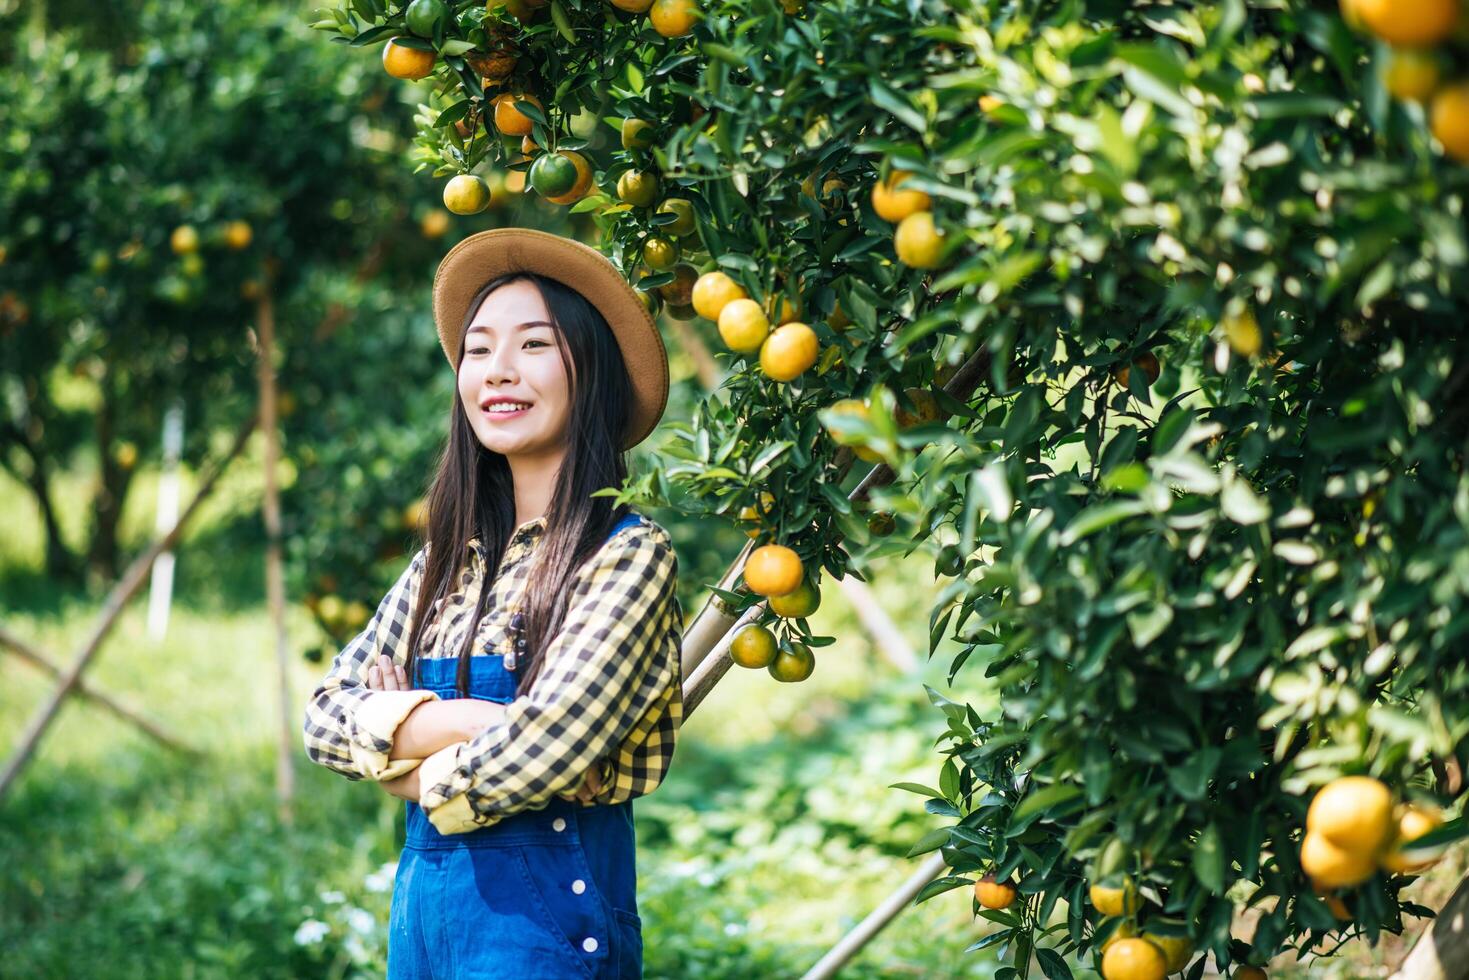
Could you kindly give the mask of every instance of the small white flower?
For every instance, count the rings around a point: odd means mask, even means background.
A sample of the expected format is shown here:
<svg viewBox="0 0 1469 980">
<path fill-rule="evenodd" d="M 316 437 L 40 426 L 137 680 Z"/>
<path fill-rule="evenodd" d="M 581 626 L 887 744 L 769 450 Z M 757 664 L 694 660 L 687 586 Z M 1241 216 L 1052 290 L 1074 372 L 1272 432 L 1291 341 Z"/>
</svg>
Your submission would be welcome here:
<svg viewBox="0 0 1469 980">
<path fill-rule="evenodd" d="M 320 897 L 321 901 L 327 904 L 337 904 L 342 903 L 345 899 L 344 894 L 340 891 L 333 890 L 320 893 Z"/>
<path fill-rule="evenodd" d="M 364 936 L 373 934 L 376 928 L 376 920 L 372 913 L 360 908 L 350 908 L 346 915 L 347 924 L 354 932 Z"/>
<path fill-rule="evenodd" d="M 308 919 L 299 926 L 294 935 L 295 944 L 303 946 L 313 945 L 321 941 L 330 931 L 326 923 L 313 919 Z"/>
<path fill-rule="evenodd" d="M 385 864 L 376 871 L 368 874 L 364 880 L 364 884 L 368 891 L 376 893 L 386 892 L 391 889 L 397 870 L 397 861 L 392 861 Z"/>
</svg>

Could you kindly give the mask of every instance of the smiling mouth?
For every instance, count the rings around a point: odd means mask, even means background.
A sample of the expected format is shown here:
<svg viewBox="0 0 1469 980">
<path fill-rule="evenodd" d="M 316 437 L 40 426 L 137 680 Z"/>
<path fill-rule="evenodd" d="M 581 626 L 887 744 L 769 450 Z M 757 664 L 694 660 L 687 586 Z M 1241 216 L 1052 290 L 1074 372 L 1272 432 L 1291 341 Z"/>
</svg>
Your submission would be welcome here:
<svg viewBox="0 0 1469 980">
<path fill-rule="evenodd" d="M 503 418 L 516 417 L 528 411 L 532 406 L 528 403 L 518 403 L 514 407 L 506 408 L 497 407 L 509 403 L 498 403 L 486 408 L 482 408 L 482 414 L 492 418 Z"/>
</svg>

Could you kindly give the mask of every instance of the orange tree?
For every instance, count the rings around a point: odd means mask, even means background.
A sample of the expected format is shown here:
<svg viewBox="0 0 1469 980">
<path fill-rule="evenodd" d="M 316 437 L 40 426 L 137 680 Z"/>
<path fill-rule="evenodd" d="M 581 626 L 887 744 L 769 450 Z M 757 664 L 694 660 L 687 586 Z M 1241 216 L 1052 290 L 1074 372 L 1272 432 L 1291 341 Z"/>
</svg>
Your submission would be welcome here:
<svg viewBox="0 0 1469 980">
<path fill-rule="evenodd" d="M 919 898 L 977 882 L 976 909 L 1001 927 L 975 944 L 1006 959 L 996 976 L 1070 976 L 1071 963 L 1090 962 L 1111 979 L 1219 970 L 1252 977 L 1270 957 L 1403 930 L 1405 917 L 1431 914 L 1402 894 L 1412 875 L 1463 833 L 1462 773 L 1469 756 L 1469 672 L 1463 653 L 1469 590 L 1469 353 L 1464 349 L 1465 35 L 1459 4 L 1300 3 L 1136 5 L 1118 2 L 818 3 L 551 0 L 549 4 L 360 1 L 315 14 L 315 26 L 371 53 L 393 38 L 432 91 L 417 139 L 420 164 L 466 188 L 490 164 L 545 171 L 547 196 L 596 215 L 606 249 L 648 297 L 725 349 L 729 378 L 660 447 L 667 464 L 626 493 L 732 517 L 758 538 L 741 590 L 720 594 L 736 610 L 769 595 L 777 640 L 751 633 L 735 658 L 796 680 L 819 668 L 807 620 L 823 571 L 840 577 L 861 557 L 931 548 L 944 583 L 931 605 L 931 641 L 956 643 L 950 681 L 997 686 L 1003 708 L 992 717 L 931 691 L 948 725 L 936 788 L 904 784 L 953 823 L 920 840 L 913 853 L 941 849 L 951 869 Z M 894 468 L 895 482 L 854 506 L 842 447 Z M 958 398 L 941 387 L 959 363 L 979 359 L 986 383 Z M 584 193 L 560 192 L 570 170 L 545 158 L 576 152 L 593 175 Z M 606 124 L 578 137 L 569 122 L 586 110 Z M 1243 909 L 1258 913 L 1248 944 L 1233 932 Z M 775 600 L 807 592 L 781 616 Z M 774 670 L 777 648 L 798 662 Z"/>
</svg>

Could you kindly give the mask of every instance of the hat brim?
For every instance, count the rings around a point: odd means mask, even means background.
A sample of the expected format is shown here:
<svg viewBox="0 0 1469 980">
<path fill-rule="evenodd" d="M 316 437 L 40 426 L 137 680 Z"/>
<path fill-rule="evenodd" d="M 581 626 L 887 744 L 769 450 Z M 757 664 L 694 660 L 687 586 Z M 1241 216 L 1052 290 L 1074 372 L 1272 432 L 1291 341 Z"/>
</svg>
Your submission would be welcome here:
<svg viewBox="0 0 1469 980">
<path fill-rule="evenodd" d="M 475 233 L 456 244 L 439 263 L 433 283 L 433 311 L 441 344 L 451 367 L 458 368 L 460 334 L 474 294 L 489 281 L 508 272 L 525 271 L 549 277 L 579 292 L 603 315 L 617 340 L 633 389 L 634 403 L 622 449 L 629 449 L 641 442 L 654 430 L 666 407 L 669 385 L 668 360 L 662 338 L 646 305 L 612 262 L 595 248 L 565 237 L 526 228 L 501 228 Z"/>
</svg>

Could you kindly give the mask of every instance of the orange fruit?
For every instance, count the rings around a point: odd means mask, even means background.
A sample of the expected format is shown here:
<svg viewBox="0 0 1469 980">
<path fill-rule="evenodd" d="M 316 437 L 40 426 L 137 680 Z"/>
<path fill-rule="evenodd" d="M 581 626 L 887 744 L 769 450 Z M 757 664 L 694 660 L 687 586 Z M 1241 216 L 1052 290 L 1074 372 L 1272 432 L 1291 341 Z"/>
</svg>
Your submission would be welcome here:
<svg viewBox="0 0 1469 980">
<path fill-rule="evenodd" d="M 657 33 L 667 38 L 683 36 L 689 34 L 701 16 L 697 3 L 692 0 L 654 0 L 647 14 L 651 23 Z"/>
<path fill-rule="evenodd" d="M 859 416 L 865 419 L 869 414 L 869 408 L 865 401 L 855 398 L 843 398 L 829 406 L 829 410 L 836 413 Z M 867 462 L 882 462 L 882 456 L 871 448 L 842 441 L 829 427 L 828 431 L 839 444 L 852 446 L 854 453 L 858 458 Z"/>
<path fill-rule="evenodd" d="M 591 188 L 593 180 L 593 174 L 590 164 L 582 154 L 576 151 L 562 150 L 559 155 L 571 160 L 577 171 L 578 177 L 571 190 L 564 194 L 547 198 L 550 202 L 561 205 L 569 205 L 584 197 Z"/>
<path fill-rule="evenodd" d="M 1092 885 L 1089 890 L 1089 897 L 1094 907 L 1105 916 L 1132 915 L 1139 909 L 1139 900 L 1135 884 L 1131 879 L 1126 879 L 1122 887 L 1115 887 L 1099 885 Z"/>
<path fill-rule="evenodd" d="M 662 271 L 670 269 L 677 263 L 680 253 L 679 246 L 669 239 L 661 236 L 652 236 L 645 241 L 642 253 L 644 262 L 652 269 Z"/>
<path fill-rule="evenodd" d="M 1430 110 L 1430 127 L 1433 134 L 1443 146 L 1448 154 L 1463 163 L 1469 163 L 1469 81 L 1458 81 L 1440 90 L 1432 99 Z"/>
<path fill-rule="evenodd" d="M 1410 846 L 1411 842 L 1442 826 L 1442 816 L 1436 808 L 1414 804 L 1403 804 L 1396 808 L 1394 816 L 1395 832 L 1390 848 L 1380 861 L 1382 867 L 1393 873 L 1411 873 L 1424 870 L 1436 863 L 1442 852 L 1442 848 L 1414 852 Z"/>
<path fill-rule="evenodd" d="M 718 316 L 718 330 L 726 345 L 732 350 L 743 353 L 749 353 L 759 350 L 769 334 L 769 322 L 757 302 L 747 298 L 731 300 L 724 305 Z M 695 287 L 695 308 L 699 310 L 698 299 L 698 283 Z"/>
<path fill-rule="evenodd" d="M 1317 834 L 1336 847 L 1370 859 L 1387 841 L 1392 829 L 1393 804 L 1390 790 L 1382 782 L 1367 776 L 1348 776 L 1334 780 L 1315 794 L 1308 809 L 1306 824 L 1308 834 Z"/>
<path fill-rule="evenodd" d="M 928 389 L 917 387 L 904 388 L 905 395 L 914 403 L 917 412 L 911 411 L 899 404 L 895 411 L 895 420 L 899 427 L 905 429 L 917 424 L 938 420 L 941 414 L 936 398 Z"/>
<path fill-rule="evenodd" d="M 717 322 L 724 307 L 733 300 L 749 298 L 747 292 L 729 276 L 721 271 L 712 271 L 701 275 L 694 287 L 692 295 L 692 303 L 699 315 Z"/>
<path fill-rule="evenodd" d="M 795 379 L 815 363 L 819 352 L 819 342 L 815 331 L 805 323 L 791 322 L 777 327 L 764 341 L 760 348 L 760 365 L 763 372 L 773 380 L 787 382 Z"/>
<path fill-rule="evenodd" d="M 420 230 L 423 237 L 431 239 L 440 237 L 449 230 L 451 220 L 448 214 L 442 209 L 433 209 L 425 214 L 420 221 Z"/>
<path fill-rule="evenodd" d="M 675 277 L 673 281 L 657 287 L 658 293 L 668 303 L 679 306 L 689 306 L 692 299 L 692 292 L 698 278 L 697 270 L 687 263 L 678 263 L 672 270 Z"/>
<path fill-rule="evenodd" d="M 667 198 L 657 206 L 656 213 L 668 213 L 676 215 L 675 221 L 658 226 L 663 232 L 675 236 L 686 236 L 692 234 L 695 230 L 695 215 L 692 205 L 688 200 L 679 198 Z"/>
<path fill-rule="evenodd" d="M 790 641 L 788 648 L 779 651 L 775 660 L 767 668 L 772 677 L 781 682 L 800 682 L 808 678 L 814 670 L 814 656 L 809 645 L 797 641 Z"/>
<path fill-rule="evenodd" d="M 225 227 L 225 241 L 228 247 L 234 250 L 243 250 L 249 246 L 253 238 L 253 231 L 250 224 L 243 220 L 232 220 Z"/>
<path fill-rule="evenodd" d="M 899 186 L 909 178 L 911 172 L 893 170 L 886 180 L 880 180 L 872 186 L 872 204 L 875 212 L 886 221 L 896 223 L 915 213 L 929 210 L 931 206 L 931 198 L 926 192 L 914 190 L 901 190 Z"/>
<path fill-rule="evenodd" d="M 1354 0 L 1355 11 L 1367 28 L 1383 40 L 1394 45 L 1426 47 L 1435 45 L 1447 39 L 1453 30 L 1459 17 L 1459 0 Z"/>
<path fill-rule="evenodd" d="M 642 150 L 649 149 L 655 141 L 655 128 L 651 122 L 636 118 L 627 118 L 622 121 L 621 132 L 621 142 L 624 149 L 629 150 L 637 149 Z M 651 0 L 643 7 L 651 6 Z"/>
<path fill-rule="evenodd" d="M 767 544 L 753 550 L 748 559 L 743 573 L 746 583 L 753 592 L 767 597 L 787 594 L 799 588 L 803 580 L 804 568 L 802 561 L 793 549 L 777 544 Z"/>
<path fill-rule="evenodd" d="M 382 57 L 384 68 L 391 76 L 402 79 L 413 80 L 422 79 L 431 73 L 435 65 L 436 57 L 435 52 L 411 48 L 399 43 L 397 39 L 390 39 L 384 46 Z"/>
<path fill-rule="evenodd" d="M 199 245 L 199 236 L 196 229 L 192 225 L 184 224 L 174 229 L 170 237 L 170 246 L 174 253 L 180 255 L 189 255 L 197 252 Z"/>
<path fill-rule="evenodd" d="M 982 112 L 989 114 L 1004 104 L 1002 100 L 992 94 L 987 94 L 979 97 L 978 101 L 978 105 Z"/>
<path fill-rule="evenodd" d="M 975 885 L 975 897 L 982 907 L 990 909 L 1005 909 L 1014 902 L 1018 894 L 1015 885 L 1008 881 L 998 882 L 993 872 L 983 876 Z"/>
<path fill-rule="evenodd" d="M 895 516 L 892 512 L 884 511 L 879 511 L 869 515 L 867 523 L 869 532 L 876 536 L 886 536 L 896 531 L 896 521 Z"/>
<path fill-rule="evenodd" d="M 1129 919 L 1120 920 L 1118 925 L 1101 945 L 1100 949 L 1103 954 L 1117 942 L 1124 939 L 1136 938 L 1138 934 L 1135 924 Z"/>
<path fill-rule="evenodd" d="M 1436 58 L 1430 53 L 1413 49 L 1395 49 L 1391 53 L 1382 73 L 1382 81 L 1387 91 L 1396 98 L 1405 101 L 1426 102 L 1437 88 L 1440 78 L 1440 69 Z"/>
<path fill-rule="evenodd" d="M 1166 975 L 1182 971 L 1194 954 L 1194 945 L 1187 936 L 1173 935 L 1161 935 L 1144 931 L 1140 937 L 1156 946 L 1164 954 Z"/>
<path fill-rule="evenodd" d="M 801 314 L 802 306 L 799 293 L 793 303 L 789 297 L 783 293 L 769 295 L 764 308 L 767 315 L 774 324 L 784 324 L 798 319 Z M 776 311 L 777 305 L 780 309 Z"/>
<path fill-rule="evenodd" d="M 617 182 L 617 196 L 624 202 L 637 207 L 649 207 L 657 197 L 659 186 L 657 175 L 649 171 L 630 170 L 623 173 Z"/>
<path fill-rule="evenodd" d="M 759 498 L 759 513 L 754 504 L 747 505 L 740 510 L 738 517 L 740 521 L 758 522 L 760 518 L 769 514 L 775 502 L 774 496 L 769 491 L 761 491 Z M 757 538 L 761 529 L 757 526 L 746 531 L 747 537 Z"/>
<path fill-rule="evenodd" d="M 652 5 L 653 0 L 610 0 L 613 6 L 621 10 L 632 13 L 645 13 Z"/>
<path fill-rule="evenodd" d="M 1362 30 L 1366 28 L 1358 7 L 1358 0 L 1339 0 L 1339 10 L 1345 23 L 1354 30 Z"/>
<path fill-rule="evenodd" d="M 937 267 L 943 250 L 944 237 L 936 227 L 932 211 L 917 211 L 902 219 L 897 226 L 894 239 L 895 249 L 899 261 L 911 267 L 924 269 Z"/>
<path fill-rule="evenodd" d="M 1316 887 L 1327 889 L 1355 886 L 1365 881 L 1374 874 L 1376 867 L 1371 854 L 1355 852 L 1339 847 L 1321 833 L 1308 832 L 1301 844 L 1300 861 L 1302 868 Z"/>
<path fill-rule="evenodd" d="M 474 214 L 484 210 L 489 203 L 490 195 L 489 189 L 485 182 L 477 176 L 469 174 L 459 174 L 452 178 L 445 186 L 443 193 L 443 203 L 448 210 L 456 214 L 465 215 Z"/>
<path fill-rule="evenodd" d="M 1133 365 L 1142 369 L 1150 385 L 1156 382 L 1161 373 L 1161 365 L 1156 355 L 1148 350 L 1133 361 Z M 1130 367 L 1125 365 L 1114 369 L 1114 373 L 1119 385 L 1124 388 L 1128 387 L 1130 376 Z"/>
<path fill-rule="evenodd" d="M 1266 971 L 1261 968 L 1254 966 L 1242 966 L 1235 971 L 1233 975 L 1233 980 L 1267 980 L 1267 976 Z"/>
<path fill-rule="evenodd" d="M 1226 313 L 1220 322 L 1227 342 L 1235 353 L 1244 357 L 1252 357 L 1261 350 L 1263 343 L 1263 335 L 1253 312 L 1247 308 L 1238 312 Z"/>
<path fill-rule="evenodd" d="M 740 666 L 753 669 L 771 666 L 775 661 L 779 652 L 778 643 L 774 634 L 766 627 L 756 624 L 747 624 L 737 632 L 730 646 L 730 656 L 733 662 Z"/>
<path fill-rule="evenodd" d="M 797 619 L 809 617 L 820 607 L 820 592 L 807 577 L 796 590 L 784 595 L 773 596 L 768 599 L 767 606 L 771 611 L 782 618 Z"/>
<path fill-rule="evenodd" d="M 504 135 L 528 136 L 532 133 L 533 121 L 519 110 L 519 104 L 531 104 L 540 109 L 544 108 L 536 96 L 523 93 L 502 93 L 493 99 L 495 127 Z"/>
<path fill-rule="evenodd" d="M 1166 975 L 1166 961 L 1164 953 L 1154 944 L 1142 938 L 1125 938 L 1114 943 L 1103 955 L 1101 972 L 1104 980 L 1162 980 Z"/>
<path fill-rule="evenodd" d="M 828 325 L 835 331 L 839 333 L 844 332 L 851 324 L 851 320 L 842 309 L 838 299 L 833 305 L 833 309 L 831 313 L 827 318 Z"/>
</svg>

